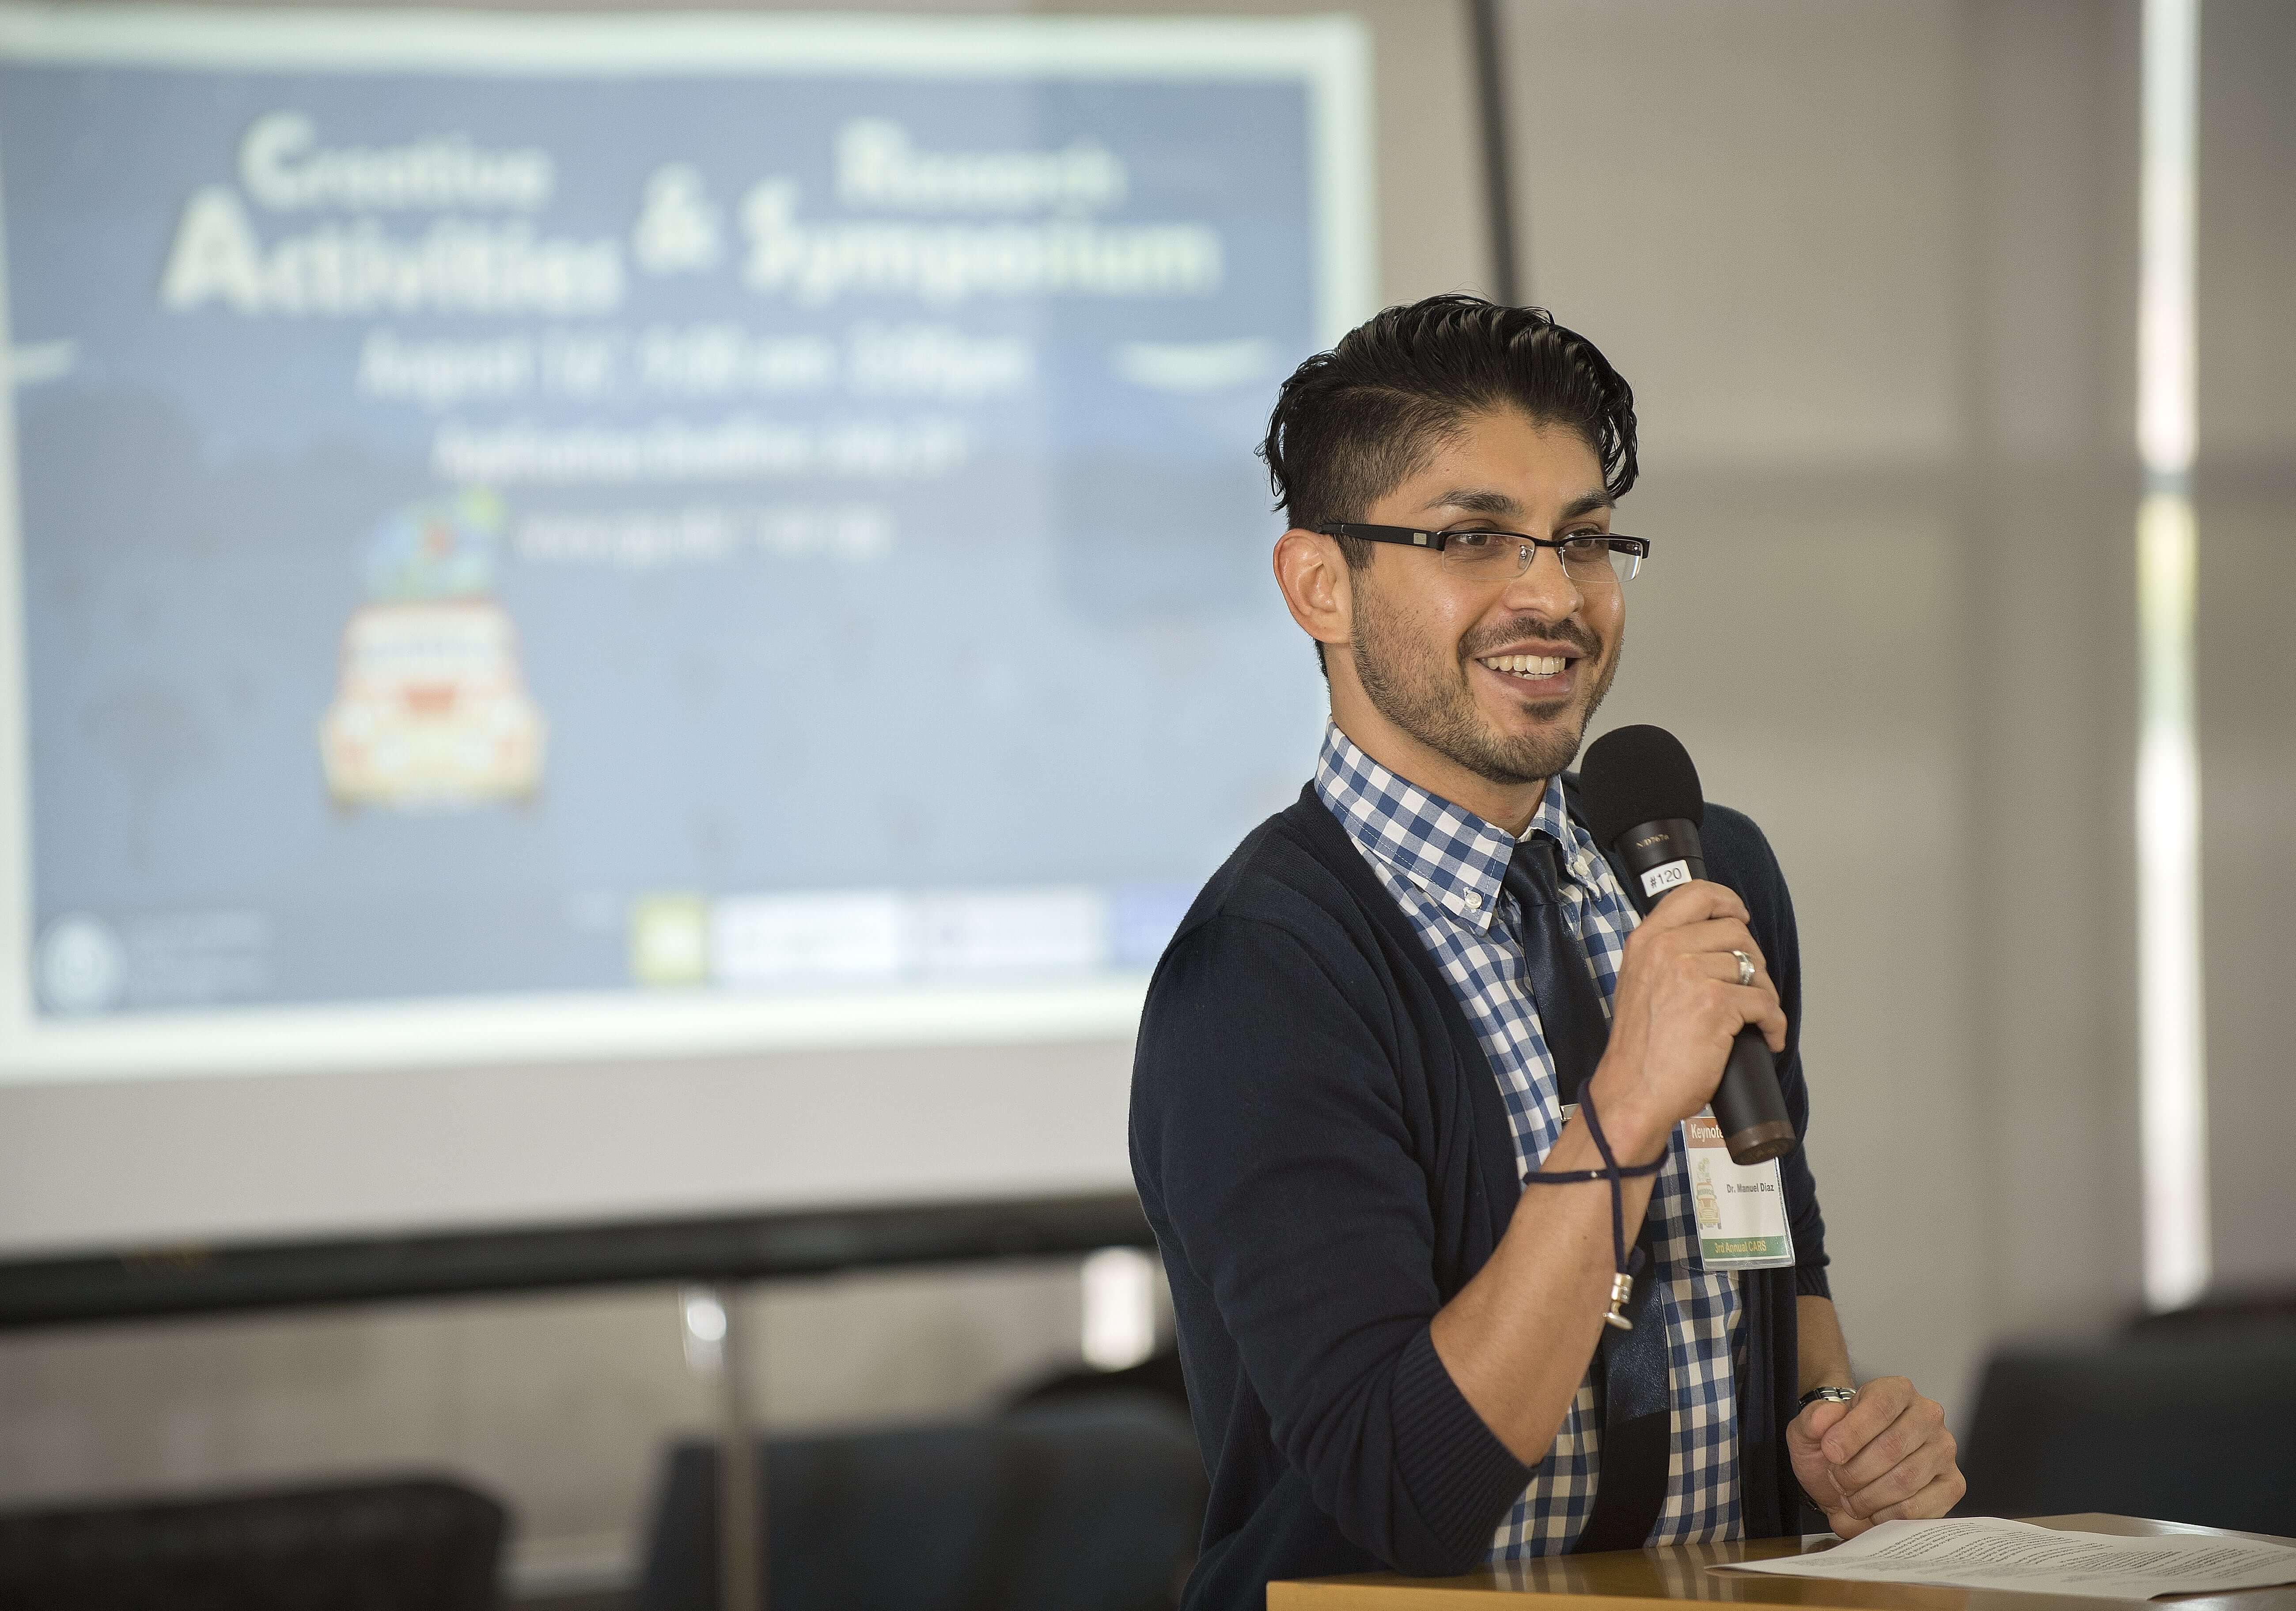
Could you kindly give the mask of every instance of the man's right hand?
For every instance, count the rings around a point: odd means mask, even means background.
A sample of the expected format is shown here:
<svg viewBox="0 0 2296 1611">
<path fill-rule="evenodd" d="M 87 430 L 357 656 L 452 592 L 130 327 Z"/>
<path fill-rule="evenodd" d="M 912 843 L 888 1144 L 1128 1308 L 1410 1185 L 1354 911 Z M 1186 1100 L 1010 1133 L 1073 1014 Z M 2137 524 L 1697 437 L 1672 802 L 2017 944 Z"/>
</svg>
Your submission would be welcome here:
<svg viewBox="0 0 2296 1611">
<path fill-rule="evenodd" d="M 1750 932 L 1747 908 L 1735 892 L 1718 884 L 1697 880 L 1671 891 L 1627 939 L 1616 983 L 1609 1043 L 1594 1079 L 1605 1131 L 1621 1157 L 1637 1161 L 1654 1155 L 1675 1123 L 1699 1112 L 1712 1098 L 1736 1035 L 1749 1023 L 1760 1028 L 1774 1054 L 1784 1050 L 1787 1023 L 1762 953 Z M 1735 951 L 1742 951 L 1755 963 L 1756 977 L 1742 987 Z"/>
<path fill-rule="evenodd" d="M 1628 938 L 1615 988 L 1610 1040 L 1587 1089 L 1616 1158 L 1635 1164 L 1663 1155 L 1673 1125 L 1701 1109 L 1718 1087 L 1734 1039 L 1749 1022 L 1761 1026 L 1774 1048 L 1783 1048 L 1786 1023 L 1738 896 L 1720 884 L 1695 881 L 1670 892 Z M 1488 1262 L 1432 1319 L 1434 1350 L 1470 1405 L 1520 1461 L 1534 1464 L 1549 1449 L 1603 1330 L 1600 1317 L 1613 1278 L 1612 1202 L 1606 1189 L 1525 1188 L 1507 1231 Z M 1562 1171 L 1591 1170 L 1603 1162 L 1583 1122 L 1567 1126 L 1541 1167 Z M 1653 1188 L 1653 1178 L 1639 1176 L 1619 1187 L 1623 1230 L 1631 1237 L 1641 1223 Z M 1742 988 L 1735 949 L 1755 962 L 1756 978 Z"/>
</svg>

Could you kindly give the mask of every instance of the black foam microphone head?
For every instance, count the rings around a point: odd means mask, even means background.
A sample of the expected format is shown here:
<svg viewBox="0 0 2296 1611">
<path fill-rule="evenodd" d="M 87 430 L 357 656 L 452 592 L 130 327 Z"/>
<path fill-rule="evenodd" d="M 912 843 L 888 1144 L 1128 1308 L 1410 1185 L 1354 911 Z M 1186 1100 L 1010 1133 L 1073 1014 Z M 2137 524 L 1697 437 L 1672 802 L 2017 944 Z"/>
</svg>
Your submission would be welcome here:
<svg viewBox="0 0 2296 1611">
<path fill-rule="evenodd" d="M 1693 761 L 1681 743 L 1664 728 L 1639 724 L 1614 729 L 1596 740 L 1584 757 L 1580 776 L 1581 802 L 1588 825 L 1599 843 L 1609 848 L 1627 831 L 1653 821 L 1679 818 L 1703 825 L 1702 789 Z"/>
</svg>

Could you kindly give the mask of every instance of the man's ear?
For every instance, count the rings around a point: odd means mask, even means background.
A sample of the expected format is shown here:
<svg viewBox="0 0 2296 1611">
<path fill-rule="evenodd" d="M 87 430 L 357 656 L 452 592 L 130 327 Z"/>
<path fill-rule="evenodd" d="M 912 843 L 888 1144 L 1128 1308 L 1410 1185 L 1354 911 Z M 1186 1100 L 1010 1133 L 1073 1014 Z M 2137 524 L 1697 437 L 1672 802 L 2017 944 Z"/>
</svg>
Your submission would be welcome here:
<svg viewBox="0 0 2296 1611">
<path fill-rule="evenodd" d="M 1334 538 L 1295 527 L 1283 532 L 1274 546 L 1273 564 L 1275 579 L 1292 618 L 1312 638 L 1327 646 L 1348 645 L 1352 639 L 1353 576 Z"/>
</svg>

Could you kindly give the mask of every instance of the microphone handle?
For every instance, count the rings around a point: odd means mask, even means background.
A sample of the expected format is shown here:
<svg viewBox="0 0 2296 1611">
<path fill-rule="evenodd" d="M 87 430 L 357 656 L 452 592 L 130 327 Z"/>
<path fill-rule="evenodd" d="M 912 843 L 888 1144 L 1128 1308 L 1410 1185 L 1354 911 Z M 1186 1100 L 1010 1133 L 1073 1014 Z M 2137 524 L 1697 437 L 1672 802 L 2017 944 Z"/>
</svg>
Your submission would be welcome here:
<svg viewBox="0 0 2296 1611">
<path fill-rule="evenodd" d="M 1776 1074 L 1775 1060 L 1759 1030 L 1749 1025 L 1735 1037 L 1720 1081 L 1710 1102 L 1713 1113 L 1733 1160 L 1742 1165 L 1760 1163 L 1792 1153 L 1799 1145 Z M 1620 837 L 1616 848 L 1627 869 L 1628 895 L 1644 916 L 1675 885 L 1707 877 L 1698 826 L 1685 819 L 1664 819 L 1633 828 Z"/>
</svg>

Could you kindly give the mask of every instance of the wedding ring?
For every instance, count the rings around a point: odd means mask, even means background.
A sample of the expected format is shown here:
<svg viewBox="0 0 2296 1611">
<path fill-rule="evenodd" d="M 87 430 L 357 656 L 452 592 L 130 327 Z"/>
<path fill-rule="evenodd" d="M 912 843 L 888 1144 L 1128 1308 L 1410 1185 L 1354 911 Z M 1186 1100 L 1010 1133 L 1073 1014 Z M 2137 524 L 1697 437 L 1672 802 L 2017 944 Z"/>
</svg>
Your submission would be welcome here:
<svg viewBox="0 0 2296 1611">
<path fill-rule="evenodd" d="M 1737 984 L 1741 987 L 1750 987 L 1757 978 L 1757 970 L 1751 956 L 1744 951 L 1734 949 L 1731 953 L 1736 959 L 1738 966 Z"/>
</svg>

